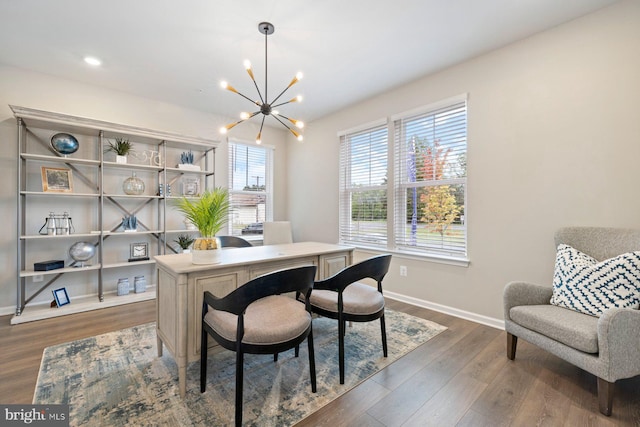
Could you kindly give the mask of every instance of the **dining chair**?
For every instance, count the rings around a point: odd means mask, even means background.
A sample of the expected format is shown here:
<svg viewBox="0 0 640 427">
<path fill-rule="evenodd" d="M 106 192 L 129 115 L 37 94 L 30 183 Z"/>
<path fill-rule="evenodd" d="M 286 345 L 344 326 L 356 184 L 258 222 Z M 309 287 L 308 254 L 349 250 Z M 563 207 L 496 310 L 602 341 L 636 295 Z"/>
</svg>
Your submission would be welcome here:
<svg viewBox="0 0 640 427">
<path fill-rule="evenodd" d="M 309 299 L 312 312 L 330 318 L 338 320 L 339 342 L 339 360 L 340 384 L 344 384 L 345 372 L 345 352 L 344 345 L 346 322 L 366 322 L 380 319 L 383 350 L 383 355 L 387 358 L 387 345 L 384 312 L 385 304 L 382 287 L 382 280 L 388 271 L 391 259 L 390 253 L 373 257 L 345 268 L 329 278 L 315 282 Z M 366 278 L 374 279 L 377 283 L 377 288 L 358 282 Z"/>
<path fill-rule="evenodd" d="M 219 241 L 222 248 L 235 247 L 235 248 L 246 247 L 250 247 L 253 245 L 246 240 L 240 237 L 228 235 L 229 236 L 218 236 Z"/>
<path fill-rule="evenodd" d="M 265 222 L 263 225 L 263 245 L 285 244 L 293 242 L 291 224 L 289 221 L 276 221 L 274 222 Z"/>
<path fill-rule="evenodd" d="M 317 266 L 304 266 L 270 273 L 258 277 L 246 283 L 224 297 L 218 298 L 208 291 L 204 292 L 202 316 L 200 388 L 202 393 L 206 391 L 207 363 L 207 343 L 209 335 L 225 349 L 236 352 L 235 425 L 242 426 L 243 385 L 243 372 L 244 354 L 276 354 L 295 347 L 297 357 L 299 344 L 306 339 L 308 344 L 310 377 L 312 392 L 316 393 L 316 379 L 311 310 L 309 300 Z M 282 293 L 296 292 L 304 296 L 304 304 Z"/>
</svg>

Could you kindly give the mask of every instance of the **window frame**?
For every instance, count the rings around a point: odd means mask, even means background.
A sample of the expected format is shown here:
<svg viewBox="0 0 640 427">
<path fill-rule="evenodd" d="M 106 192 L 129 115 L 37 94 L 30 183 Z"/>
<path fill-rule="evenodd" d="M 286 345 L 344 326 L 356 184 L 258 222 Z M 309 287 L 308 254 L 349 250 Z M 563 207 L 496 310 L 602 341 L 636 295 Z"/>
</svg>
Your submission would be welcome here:
<svg viewBox="0 0 640 427">
<path fill-rule="evenodd" d="M 341 243 L 352 245 L 373 247 L 382 249 L 388 246 L 388 193 L 389 184 L 384 184 L 372 185 L 371 182 L 362 186 L 347 184 L 352 181 L 353 172 L 348 164 L 354 151 L 354 146 L 350 141 L 363 135 L 377 133 L 383 129 L 387 129 L 387 120 L 379 120 L 339 133 L 340 144 L 339 211 L 339 236 Z M 359 233 L 354 233 L 352 223 L 353 205 L 351 201 L 353 195 L 366 193 L 373 191 L 385 191 L 385 210 L 387 215 L 384 225 L 384 238 L 369 237 L 364 241 Z M 388 147 L 388 129 L 385 138 L 386 175 L 388 179 L 388 164 L 389 160 Z M 372 173 L 370 166 L 367 170 Z M 362 148 L 364 144 L 356 146 Z"/>
<path fill-rule="evenodd" d="M 257 143 L 240 140 L 228 139 L 228 154 L 227 158 L 228 170 L 228 188 L 231 208 L 229 212 L 229 217 L 227 227 L 227 234 L 246 238 L 249 237 L 261 238 L 263 234 L 257 234 L 244 235 L 239 231 L 234 231 L 234 222 L 237 211 L 233 203 L 234 196 L 254 196 L 259 195 L 265 198 L 264 222 L 268 222 L 273 220 L 273 171 L 274 169 L 275 147 L 263 144 L 258 145 Z M 264 191 L 233 190 L 234 180 L 233 161 L 234 147 L 245 147 L 249 149 L 255 149 L 264 150 L 265 156 L 265 187 Z M 249 160 L 247 158 L 246 167 L 249 167 Z"/>
<path fill-rule="evenodd" d="M 449 108 L 459 104 L 464 104 L 464 149 L 465 163 L 468 150 L 468 95 L 465 93 L 414 109 L 390 116 L 385 119 L 372 122 L 338 133 L 340 141 L 340 175 L 339 238 L 341 243 L 354 246 L 361 250 L 377 252 L 381 250 L 401 255 L 405 258 L 409 258 L 432 261 L 465 267 L 469 265 L 468 250 L 468 220 L 469 216 L 467 172 L 465 164 L 464 176 L 436 180 L 429 182 L 422 181 L 414 183 L 400 182 L 402 177 L 399 152 L 402 141 L 399 137 L 403 129 L 397 129 L 401 122 Z M 349 173 L 343 171 L 343 136 L 364 131 L 380 125 L 386 126 L 388 147 L 387 156 L 387 225 L 386 244 L 382 245 L 370 244 L 343 238 L 343 228 L 347 213 L 345 209 L 349 200 L 344 192 L 343 183 L 343 174 Z M 457 250 L 448 250 L 429 248 L 417 248 L 402 244 L 401 227 L 406 228 L 406 222 L 402 220 L 403 214 L 398 204 L 407 207 L 407 189 L 413 187 L 425 187 L 440 185 L 462 185 L 464 205 L 462 227 L 462 242 Z"/>
</svg>

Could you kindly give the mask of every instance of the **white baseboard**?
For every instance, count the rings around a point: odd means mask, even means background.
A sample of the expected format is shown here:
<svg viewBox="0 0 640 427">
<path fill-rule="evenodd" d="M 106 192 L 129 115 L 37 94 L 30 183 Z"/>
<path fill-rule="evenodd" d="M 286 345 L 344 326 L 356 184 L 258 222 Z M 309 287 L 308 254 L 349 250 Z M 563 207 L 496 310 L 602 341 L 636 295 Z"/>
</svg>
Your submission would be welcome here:
<svg viewBox="0 0 640 427">
<path fill-rule="evenodd" d="M 11 315 L 15 314 L 16 312 L 16 306 L 14 305 L 12 306 L 4 307 L 0 307 L 0 316 Z"/>
<path fill-rule="evenodd" d="M 403 302 L 416 306 L 428 309 L 478 323 L 498 329 L 504 330 L 504 321 L 499 319 L 489 317 L 443 305 L 396 293 L 388 291 L 384 291 L 385 298 L 387 298 Z"/>
</svg>

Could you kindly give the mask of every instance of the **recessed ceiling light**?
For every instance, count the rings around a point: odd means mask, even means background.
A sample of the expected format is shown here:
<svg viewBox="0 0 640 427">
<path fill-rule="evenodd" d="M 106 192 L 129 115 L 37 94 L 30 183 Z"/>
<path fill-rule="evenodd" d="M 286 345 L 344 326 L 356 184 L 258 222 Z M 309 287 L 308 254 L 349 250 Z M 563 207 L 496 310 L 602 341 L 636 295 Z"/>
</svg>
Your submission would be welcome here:
<svg viewBox="0 0 640 427">
<path fill-rule="evenodd" d="M 93 57 L 89 56 L 85 56 L 87 57 L 84 57 L 84 61 L 88 64 L 94 66 L 100 66 L 102 62 L 101 61 L 100 59 Z"/>
</svg>

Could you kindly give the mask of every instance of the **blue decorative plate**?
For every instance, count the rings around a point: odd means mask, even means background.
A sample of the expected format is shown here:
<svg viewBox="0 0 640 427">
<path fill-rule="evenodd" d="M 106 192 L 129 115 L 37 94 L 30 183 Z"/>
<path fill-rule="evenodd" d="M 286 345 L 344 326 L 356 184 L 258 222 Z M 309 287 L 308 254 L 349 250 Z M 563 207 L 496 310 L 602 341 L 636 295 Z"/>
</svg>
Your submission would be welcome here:
<svg viewBox="0 0 640 427">
<path fill-rule="evenodd" d="M 51 141 L 51 145 L 54 150 L 61 154 L 66 155 L 71 154 L 77 151 L 79 147 L 79 143 L 77 139 L 72 135 L 65 133 L 59 133 L 52 136 Z"/>
</svg>

